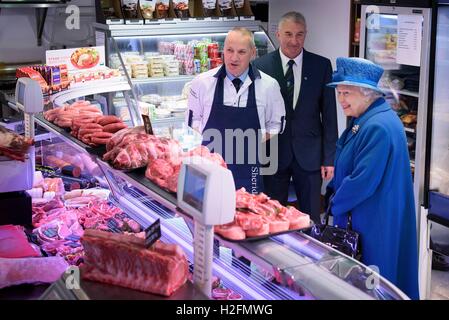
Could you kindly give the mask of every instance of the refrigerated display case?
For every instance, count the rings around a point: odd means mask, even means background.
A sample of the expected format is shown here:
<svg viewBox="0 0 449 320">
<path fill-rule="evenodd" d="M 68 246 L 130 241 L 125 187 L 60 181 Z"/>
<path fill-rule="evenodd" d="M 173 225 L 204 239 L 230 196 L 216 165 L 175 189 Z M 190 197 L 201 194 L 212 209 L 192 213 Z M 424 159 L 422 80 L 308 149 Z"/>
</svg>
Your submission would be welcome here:
<svg viewBox="0 0 449 320">
<path fill-rule="evenodd" d="M 427 156 L 426 161 L 425 192 L 425 200 L 421 210 L 426 215 L 428 226 L 425 241 L 423 245 L 428 250 L 423 258 L 428 271 L 424 279 L 426 297 L 430 297 L 431 283 L 431 268 L 434 254 L 442 256 L 447 260 L 449 256 L 449 153 L 449 94 L 447 88 L 447 82 L 449 78 L 449 36 L 447 32 L 449 25 L 449 0 L 440 0 L 436 9 L 436 19 L 433 42 L 435 53 L 433 60 L 434 64 L 433 80 L 431 79 L 433 90 L 430 97 L 428 129 L 429 133 Z"/>
<path fill-rule="evenodd" d="M 430 46 L 431 18 L 431 7 L 415 7 L 410 1 L 397 1 L 393 6 L 386 2 L 362 1 L 361 45 L 360 56 L 381 65 L 385 71 L 379 83 L 385 94 L 385 98 L 396 112 L 402 121 L 407 138 L 412 172 L 414 176 L 414 191 L 416 208 L 419 208 L 423 200 L 423 193 L 425 165 L 426 132 Z M 420 4 L 425 6 L 427 3 Z"/>
<path fill-rule="evenodd" d="M 449 195 L 449 92 L 447 89 L 447 81 L 449 78 L 449 35 L 446 31 L 449 26 L 449 6 L 446 4 L 440 6 L 438 10 L 436 42 L 435 70 L 432 117 L 432 123 L 429 172 L 430 173 L 429 186 L 429 190 L 432 194 L 437 193 L 443 198 Z M 440 218 L 449 221 L 449 211 L 448 212 L 439 214 Z M 430 197 L 430 207 L 431 209 L 435 194 Z M 443 206 L 449 210 L 449 201 Z M 445 223 L 449 226 L 449 222 Z"/>
<path fill-rule="evenodd" d="M 217 236 L 220 254 L 214 257 L 213 275 L 219 279 L 222 286 L 239 294 L 246 300 L 299 299 L 407 299 L 405 294 L 370 268 L 301 232 L 295 232 L 253 241 L 232 242 Z M 37 116 L 36 122 L 77 151 L 66 151 L 64 146 L 47 147 L 48 151 L 40 152 L 42 164 L 49 164 L 48 155 L 63 156 L 66 152 L 69 157 L 84 154 L 97 164 L 103 180 L 102 186 L 107 185 L 111 191 L 109 201 L 120 208 L 144 230 L 156 220 L 161 219 L 162 241 L 179 244 L 186 254 L 190 266 L 193 267 L 193 254 L 192 219 L 183 212 L 178 209 L 176 195 L 161 188 L 145 177 L 145 168 L 130 171 L 114 170 L 110 164 L 102 160 L 104 149 L 85 146 L 68 132 L 45 120 L 42 116 Z M 150 295 L 131 294 L 129 290 L 111 287 L 106 285 L 87 282 L 77 292 L 65 287 L 65 277 L 48 289 L 42 299 L 78 299 L 133 298 L 148 299 L 161 298 Z M 76 98 L 88 99 L 88 89 L 78 90 L 73 89 L 57 96 L 59 103 L 69 103 Z M 182 299 L 203 299 L 189 282 L 188 287 L 182 290 Z M 251 266 L 244 264 L 236 257 L 243 256 L 252 262 Z M 101 89 L 93 89 L 97 93 Z M 111 88 L 102 88 L 106 91 Z"/>
<path fill-rule="evenodd" d="M 148 114 L 152 120 L 152 125 L 158 135 L 168 136 L 175 129 L 181 128 L 184 122 L 190 81 L 198 74 L 213 68 L 222 64 L 223 60 L 222 53 L 224 40 L 228 31 L 234 27 L 244 27 L 254 32 L 257 52 L 260 56 L 275 49 L 267 34 L 258 21 L 203 21 L 184 21 L 176 23 L 161 23 L 157 25 L 143 25 L 139 26 L 94 24 L 98 42 L 105 43 L 108 65 L 114 68 L 119 68 L 126 76 L 139 106 L 139 111 L 144 114 Z M 127 119 L 127 112 L 126 104 L 117 96 L 112 102 L 114 113 Z"/>
<path fill-rule="evenodd" d="M 362 15 L 360 57 L 368 59 L 382 66 L 385 70 L 384 74 L 379 83 L 385 94 L 385 98 L 397 113 L 403 124 L 408 146 L 414 185 L 414 193 L 419 244 L 419 253 L 420 297 L 426 297 L 425 290 L 427 275 L 430 271 L 427 255 L 428 229 L 427 216 L 422 207 L 425 196 L 426 148 L 428 136 L 427 124 L 428 118 L 429 83 L 431 44 L 432 10 L 431 1 L 424 1 L 419 4 L 408 0 L 396 1 L 394 5 L 386 1 L 362 1 Z"/>
</svg>

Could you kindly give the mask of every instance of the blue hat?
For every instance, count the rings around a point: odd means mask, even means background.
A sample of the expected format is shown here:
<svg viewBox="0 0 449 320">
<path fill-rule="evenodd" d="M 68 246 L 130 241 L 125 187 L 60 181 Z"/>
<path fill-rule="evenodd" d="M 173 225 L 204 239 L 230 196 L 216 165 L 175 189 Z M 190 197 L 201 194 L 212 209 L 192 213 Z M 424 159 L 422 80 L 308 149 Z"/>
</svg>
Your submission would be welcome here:
<svg viewBox="0 0 449 320">
<path fill-rule="evenodd" d="M 383 93 L 381 89 L 378 87 L 378 83 L 384 71 L 384 69 L 378 65 L 368 60 L 360 58 L 352 58 L 340 57 L 336 59 L 337 69 L 333 74 L 332 82 L 326 85 L 334 88 L 338 85 L 349 85 L 368 88 L 378 92 Z"/>
</svg>

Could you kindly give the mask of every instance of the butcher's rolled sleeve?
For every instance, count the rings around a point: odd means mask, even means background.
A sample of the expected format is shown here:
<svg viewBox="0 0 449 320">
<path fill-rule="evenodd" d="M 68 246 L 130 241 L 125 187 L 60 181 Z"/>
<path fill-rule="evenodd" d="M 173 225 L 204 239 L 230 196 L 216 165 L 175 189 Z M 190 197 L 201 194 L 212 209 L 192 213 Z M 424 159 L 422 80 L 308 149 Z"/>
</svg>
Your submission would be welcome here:
<svg viewBox="0 0 449 320">
<path fill-rule="evenodd" d="M 282 97 L 279 84 L 273 79 L 265 92 L 266 96 L 267 105 L 265 111 L 265 116 L 266 122 L 265 124 L 266 132 L 272 135 L 280 133 L 283 119 L 285 118 L 285 109 L 283 97 Z"/>
</svg>

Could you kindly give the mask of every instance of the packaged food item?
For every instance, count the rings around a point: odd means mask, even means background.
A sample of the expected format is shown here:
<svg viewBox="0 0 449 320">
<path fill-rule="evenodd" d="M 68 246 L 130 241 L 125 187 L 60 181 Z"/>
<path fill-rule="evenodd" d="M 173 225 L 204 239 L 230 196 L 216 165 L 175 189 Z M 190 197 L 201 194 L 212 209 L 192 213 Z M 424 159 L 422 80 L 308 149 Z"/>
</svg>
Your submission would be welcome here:
<svg viewBox="0 0 449 320">
<path fill-rule="evenodd" d="M 122 2 L 122 8 L 123 14 L 125 19 L 137 19 L 138 17 L 138 13 L 137 9 L 138 5 L 138 0 L 121 0 Z"/>
<path fill-rule="evenodd" d="M 219 46 L 218 43 L 211 43 L 209 44 L 208 45 L 208 57 L 211 59 L 221 58 L 221 54 L 219 50 Z"/>
<path fill-rule="evenodd" d="M 232 0 L 220 0 L 218 1 L 219 5 L 220 11 L 223 17 L 224 16 L 232 16 Z"/>
<path fill-rule="evenodd" d="M 148 78 L 148 62 L 144 61 L 142 61 L 140 62 L 132 63 L 131 65 L 132 73 L 132 77 L 135 78 Z"/>
<path fill-rule="evenodd" d="M 160 18 L 168 18 L 169 14 L 169 0 L 158 0 L 156 3 L 156 8 L 157 16 Z"/>
<path fill-rule="evenodd" d="M 234 0 L 234 3 L 237 15 L 240 16 L 244 16 L 244 8 L 245 0 Z"/>
<path fill-rule="evenodd" d="M 222 65 L 223 64 L 223 60 L 220 58 L 213 58 L 215 59 L 210 59 L 210 68 L 213 69 Z"/>
<path fill-rule="evenodd" d="M 140 6 L 141 14 L 144 19 L 153 19 L 154 15 L 153 16 L 155 9 L 156 5 L 156 1 L 154 0 L 140 0 Z"/>
<path fill-rule="evenodd" d="M 117 19 L 121 17 L 121 14 L 119 10 L 120 6 L 119 2 L 121 1 L 111 0 L 101 0 L 101 8 L 105 19 Z"/>
<path fill-rule="evenodd" d="M 216 0 L 202 0 L 204 13 L 206 17 L 210 17 L 215 15 L 216 9 Z"/>
<path fill-rule="evenodd" d="M 174 11 L 177 18 L 185 18 L 190 16 L 189 11 L 189 2 L 188 0 L 180 1 L 173 0 Z"/>
<path fill-rule="evenodd" d="M 360 18 L 357 18 L 355 23 L 354 32 L 354 42 L 360 42 L 360 28 L 361 22 Z"/>
<path fill-rule="evenodd" d="M 157 94 L 149 94 L 148 95 L 140 96 L 142 97 L 140 99 L 144 102 L 152 104 L 157 105 L 161 104 L 162 100 L 161 96 Z"/>
</svg>

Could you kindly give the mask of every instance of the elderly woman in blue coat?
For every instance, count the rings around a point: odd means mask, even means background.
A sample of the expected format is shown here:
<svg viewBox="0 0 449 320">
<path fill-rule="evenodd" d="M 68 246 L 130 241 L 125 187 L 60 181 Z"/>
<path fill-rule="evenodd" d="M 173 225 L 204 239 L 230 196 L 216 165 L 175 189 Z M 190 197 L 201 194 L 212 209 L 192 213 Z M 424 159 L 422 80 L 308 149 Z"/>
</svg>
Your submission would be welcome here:
<svg viewBox="0 0 449 320">
<path fill-rule="evenodd" d="M 346 116 L 352 117 L 350 124 L 338 140 L 335 164 L 335 175 L 329 186 L 335 192 L 329 205 L 334 218 L 334 225 L 346 227 L 348 214 L 352 214 L 352 226 L 361 236 L 362 262 L 367 265 L 377 266 L 381 275 L 390 281 L 413 299 L 419 299 L 418 280 L 418 245 L 412 179 L 407 144 L 403 126 L 397 115 L 386 101 L 377 85 L 383 73 L 383 68 L 367 60 L 358 58 L 337 58 L 337 71 L 333 74 L 333 82 L 327 85 L 336 88 L 338 100 Z"/>
</svg>

